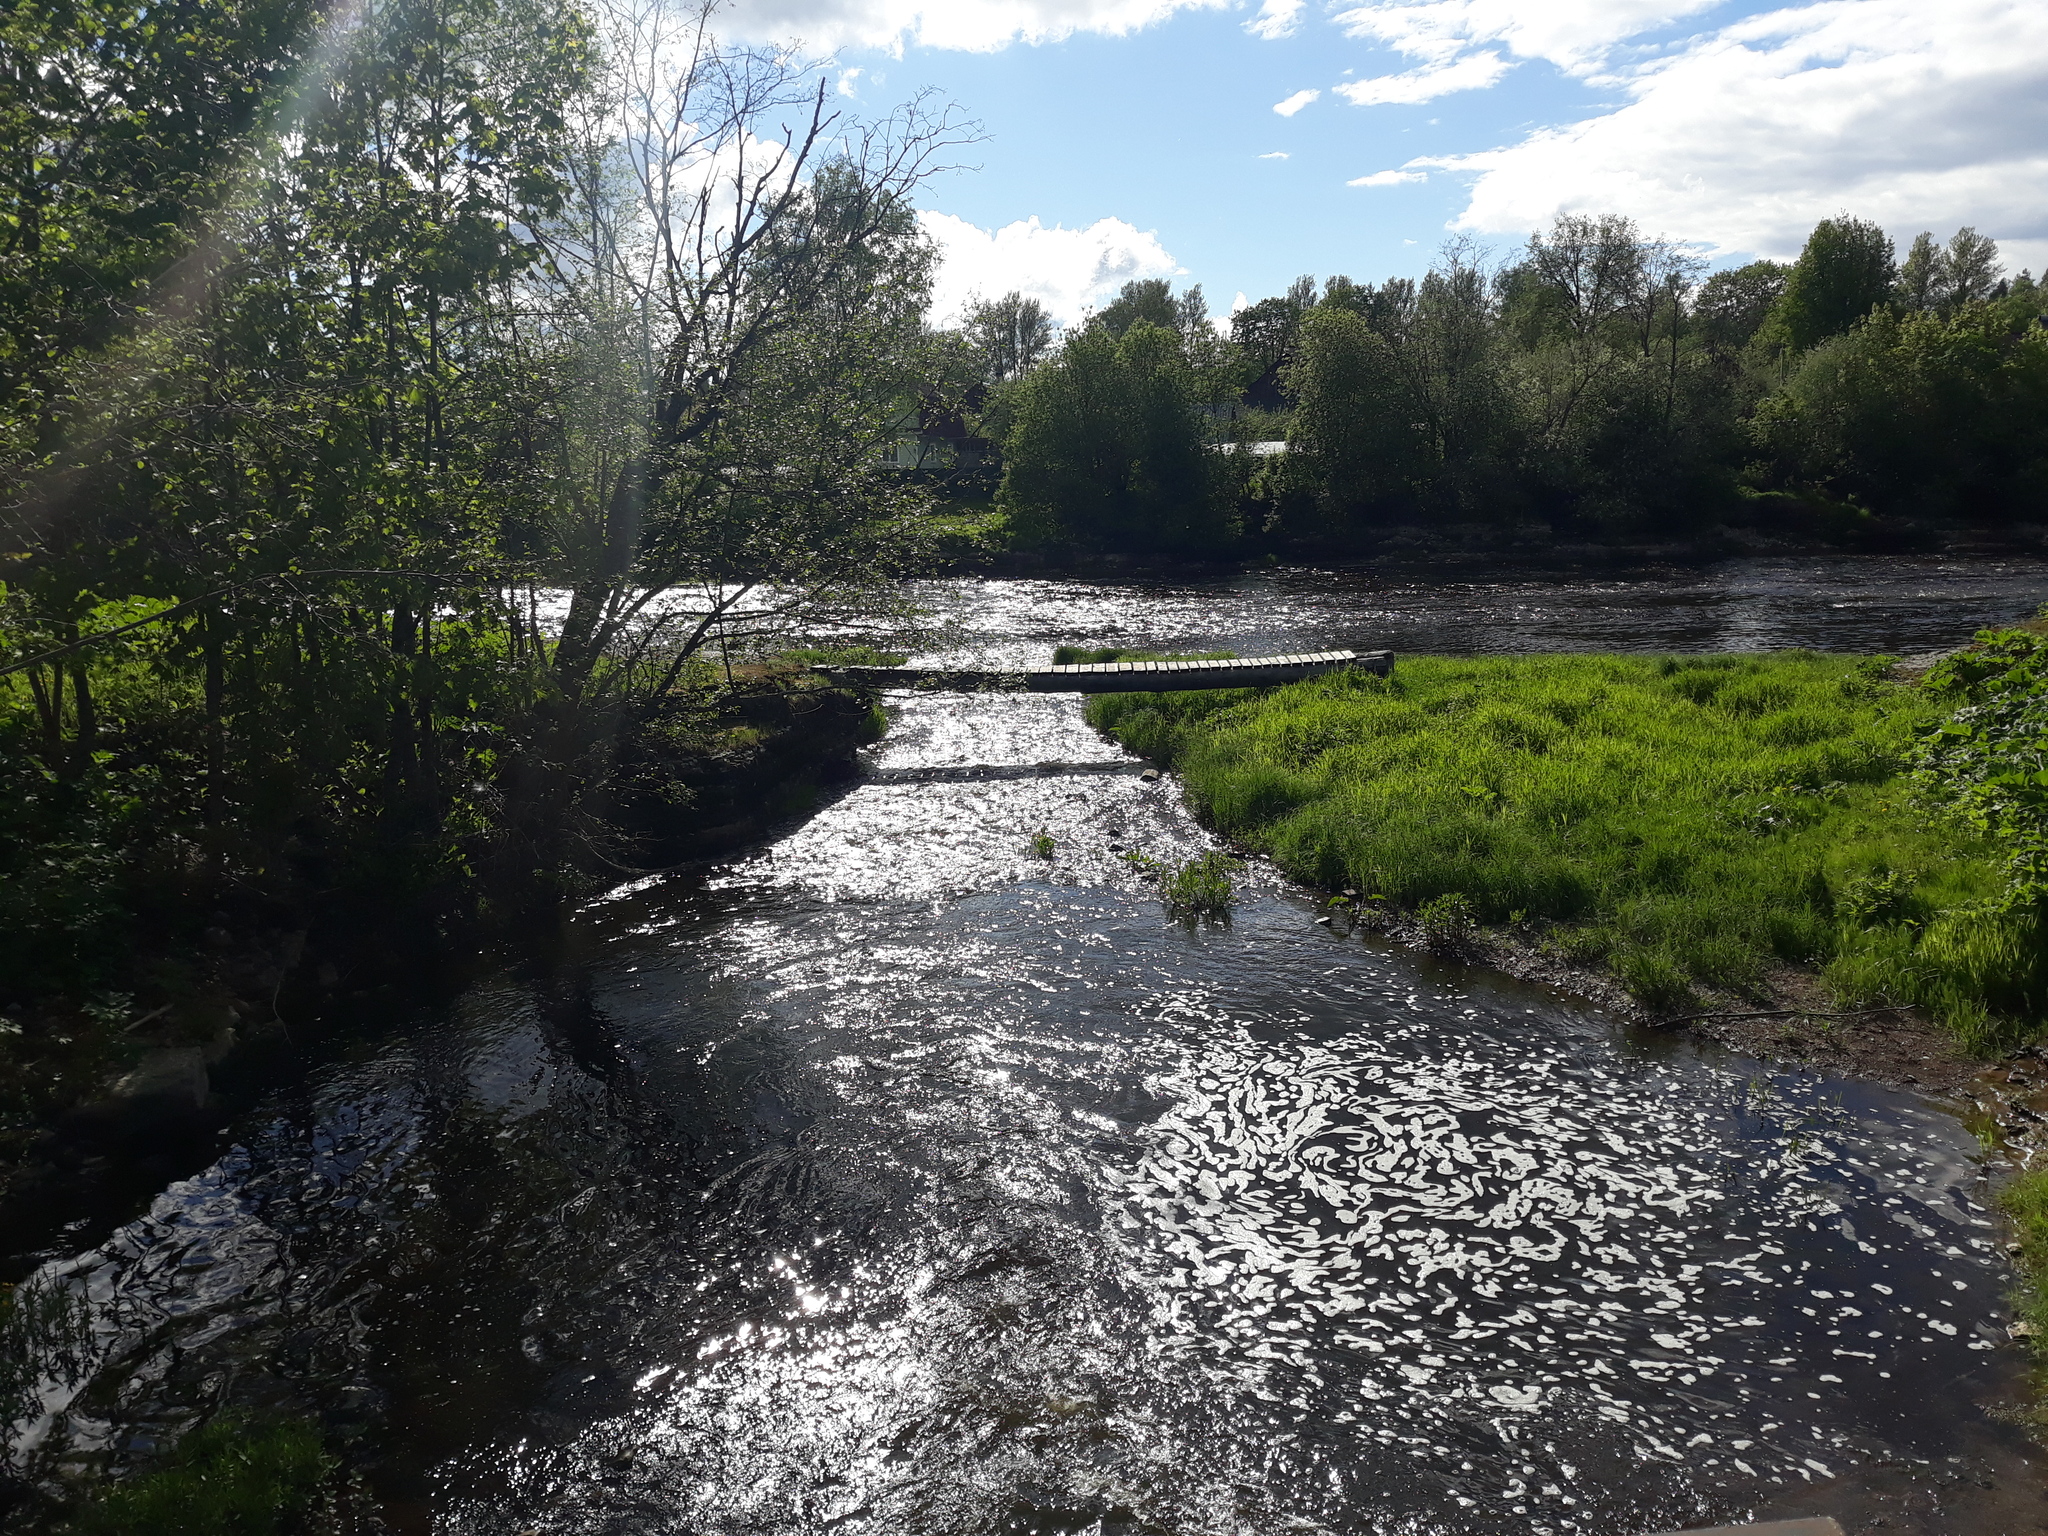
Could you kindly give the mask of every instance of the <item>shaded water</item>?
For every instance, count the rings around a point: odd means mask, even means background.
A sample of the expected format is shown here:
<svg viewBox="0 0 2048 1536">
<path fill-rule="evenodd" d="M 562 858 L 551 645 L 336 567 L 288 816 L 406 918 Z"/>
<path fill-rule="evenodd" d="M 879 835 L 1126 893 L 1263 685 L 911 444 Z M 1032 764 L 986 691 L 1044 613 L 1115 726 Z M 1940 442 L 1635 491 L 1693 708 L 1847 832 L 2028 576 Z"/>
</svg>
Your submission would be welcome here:
<svg viewBox="0 0 2048 1536">
<path fill-rule="evenodd" d="M 1177 801 L 1058 697 L 903 699 L 868 779 L 760 851 L 704 877 L 624 887 L 583 914 L 575 962 L 482 983 L 451 1008 L 401 1020 L 236 1126 L 234 1148 L 93 1249 L 53 1261 L 95 1300 L 102 1365 L 37 1445 L 47 1466 L 138 1446 L 219 1399 L 313 1405 L 371 1456 L 394 1523 L 445 1532 L 1644 1532 L 1745 1511 L 1876 1464 L 2011 1448 L 1975 1405 L 2012 1379 L 2000 1263 L 1974 1144 L 1955 1121 L 1906 1096 L 1636 1034 L 1570 999 L 1331 932 L 1305 897 L 1257 870 L 1231 924 L 1173 922 L 1120 855 L 1180 856 L 1208 844 Z M 1042 655 L 1047 638 L 1288 648 L 1298 638 L 1464 649 L 1532 646 L 1728 647 L 1823 642 L 1907 651 L 1951 642 L 1981 618 L 2027 611 L 2043 569 L 1969 567 L 1967 618 L 1937 625 L 1909 592 L 1939 575 L 1845 562 L 1805 576 L 1778 566 L 1678 584 L 1380 590 L 1365 579 L 1279 575 L 1211 591 L 996 582 L 965 587 L 990 652 Z"/>
<path fill-rule="evenodd" d="M 1444 580 L 1425 570 L 1285 568 L 1211 583 L 1118 585 L 1064 580 L 932 584 L 939 600 L 966 589 L 965 608 L 990 660 L 1042 663 L 1053 644 L 1225 646 L 1260 655 L 1329 647 L 1388 648 L 1404 654 L 1458 654 L 1536 651 L 1728 651 L 1806 647 L 1826 651 L 1911 653 L 1957 645 L 1982 624 L 2028 617 L 2048 595 L 2048 561 L 1929 557 L 1881 559 L 1755 558 L 1652 573 Z"/>
</svg>

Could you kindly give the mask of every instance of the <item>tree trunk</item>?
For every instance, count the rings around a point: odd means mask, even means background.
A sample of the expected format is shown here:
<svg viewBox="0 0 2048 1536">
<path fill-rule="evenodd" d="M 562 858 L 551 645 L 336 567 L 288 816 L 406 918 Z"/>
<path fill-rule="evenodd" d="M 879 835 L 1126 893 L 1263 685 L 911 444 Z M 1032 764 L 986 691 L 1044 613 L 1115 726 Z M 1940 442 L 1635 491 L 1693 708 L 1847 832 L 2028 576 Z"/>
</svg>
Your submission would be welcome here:
<svg viewBox="0 0 2048 1536">
<path fill-rule="evenodd" d="M 203 822 L 211 828 L 220 824 L 225 799 L 224 690 L 222 655 L 222 618 L 218 607 L 204 610 L 201 629 L 204 666 L 204 695 L 206 768 L 204 785 Z"/>
<path fill-rule="evenodd" d="M 54 770 L 61 761 L 64 672 L 54 664 L 50 670 L 50 681 L 45 685 L 41 667 L 29 667 L 27 673 L 44 737 L 43 754 L 46 766 Z"/>
<path fill-rule="evenodd" d="M 395 803 L 417 785 L 419 765 L 412 682 L 413 663 L 418 644 L 418 618 L 410 604 L 401 599 L 392 610 L 390 625 L 390 650 L 394 659 L 392 686 L 388 713 L 390 736 L 386 770 L 386 800 Z"/>
<path fill-rule="evenodd" d="M 438 804 L 439 770 L 434 722 L 435 704 L 435 666 L 432 607 L 430 602 L 423 609 L 420 617 L 418 650 L 413 665 L 413 685 L 420 770 L 418 790 L 420 794 Z"/>
<path fill-rule="evenodd" d="M 71 663 L 76 729 L 71 771 L 76 776 L 82 776 L 90 766 L 96 745 L 97 729 L 96 708 L 88 677 L 86 664 L 82 657 Z"/>
</svg>

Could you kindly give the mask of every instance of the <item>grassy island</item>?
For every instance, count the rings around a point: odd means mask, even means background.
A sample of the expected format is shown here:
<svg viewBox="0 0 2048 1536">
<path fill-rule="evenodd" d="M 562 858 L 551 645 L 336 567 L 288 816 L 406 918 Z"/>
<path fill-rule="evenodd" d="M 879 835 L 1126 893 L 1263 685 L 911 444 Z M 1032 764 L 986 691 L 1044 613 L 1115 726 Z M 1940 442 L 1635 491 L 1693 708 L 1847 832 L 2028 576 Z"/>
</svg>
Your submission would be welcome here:
<svg viewBox="0 0 2048 1536">
<path fill-rule="evenodd" d="M 1924 688 L 1890 681 L 1884 660 L 1793 653 L 1677 657 L 1566 655 L 1404 661 L 1390 680 L 1346 672 L 1278 689 L 1105 696 L 1090 703 L 1090 718 L 1132 748 L 1178 769 L 1195 810 L 1222 834 L 1266 853 L 1296 878 L 1402 910 L 1450 900 L 1483 923 L 1508 926 L 1580 963 L 1606 966 L 1652 1010 L 1675 1014 L 1696 1005 L 1701 990 L 1754 997 L 1782 965 L 1816 966 L 1844 1006 L 1890 1001 L 1922 1006 L 1977 1051 L 2009 1044 L 2031 1032 L 2044 1010 L 2039 903 L 2012 897 L 2011 828 L 1945 792 L 1927 757 L 1971 683 L 1947 668 Z M 2012 641 L 2038 662 L 2039 640 L 2015 634 Z"/>
</svg>

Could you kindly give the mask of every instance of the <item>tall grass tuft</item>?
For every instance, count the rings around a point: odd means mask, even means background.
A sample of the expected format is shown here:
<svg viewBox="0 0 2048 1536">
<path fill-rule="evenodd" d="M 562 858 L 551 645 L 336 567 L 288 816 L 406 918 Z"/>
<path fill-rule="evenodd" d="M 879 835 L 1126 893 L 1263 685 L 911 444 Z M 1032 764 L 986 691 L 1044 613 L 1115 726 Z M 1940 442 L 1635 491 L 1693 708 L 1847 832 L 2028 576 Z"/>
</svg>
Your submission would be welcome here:
<svg viewBox="0 0 2048 1536">
<path fill-rule="evenodd" d="M 1767 656 L 1414 658 L 1389 679 L 1345 671 L 1276 689 L 1098 696 L 1088 715 L 1134 750 L 1175 767 L 1197 812 L 1221 833 L 1267 852 L 1293 876 L 1330 888 L 1368 889 L 1412 910 L 1457 894 L 1480 922 L 1538 921 L 1573 959 L 1607 966 L 1647 1005 L 1667 1012 L 1692 1007 L 1702 986 L 1753 996 L 1778 964 L 1820 964 L 1841 997 L 1919 1002 L 1978 1049 L 2010 1041 L 2040 1022 L 2039 999 L 2005 985 L 2017 944 L 2041 938 L 1981 917 L 2003 886 L 2001 856 L 1985 832 L 1921 799 L 1908 773 L 1918 735 L 1942 718 L 1943 704 L 1852 659 L 1794 651 Z"/>
</svg>

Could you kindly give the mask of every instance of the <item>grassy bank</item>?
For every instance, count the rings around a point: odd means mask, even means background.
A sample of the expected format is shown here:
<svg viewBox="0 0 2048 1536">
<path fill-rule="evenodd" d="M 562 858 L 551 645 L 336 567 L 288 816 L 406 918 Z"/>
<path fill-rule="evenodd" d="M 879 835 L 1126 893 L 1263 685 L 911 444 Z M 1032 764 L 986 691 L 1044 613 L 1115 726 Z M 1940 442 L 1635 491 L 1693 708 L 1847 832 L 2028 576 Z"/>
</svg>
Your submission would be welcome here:
<svg viewBox="0 0 2048 1536">
<path fill-rule="evenodd" d="M 1888 1000 L 1924 1006 L 1974 1050 L 1990 1050 L 2032 1032 L 2048 995 L 2038 919 L 2005 901 L 2010 853 L 1996 828 L 1944 807 L 1912 769 L 1921 739 L 1949 713 L 1951 698 L 1889 681 L 1874 662 L 1794 651 L 1767 656 L 1652 657 L 1584 656 L 1404 660 L 1391 680 L 1344 672 L 1277 690 L 1106 696 L 1090 703 L 1090 718 L 1133 748 L 1178 769 L 1195 810 L 1221 833 L 1266 852 L 1296 878 L 1410 909 L 1461 896 L 1482 923 L 1511 926 L 1578 963 L 1606 966 L 1649 1008 L 1673 1014 L 1695 1006 L 1703 990 L 1758 997 L 1781 965 L 1815 966 L 1846 1006 Z"/>
</svg>

